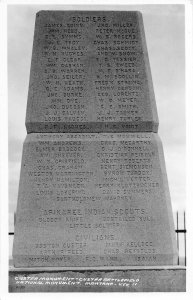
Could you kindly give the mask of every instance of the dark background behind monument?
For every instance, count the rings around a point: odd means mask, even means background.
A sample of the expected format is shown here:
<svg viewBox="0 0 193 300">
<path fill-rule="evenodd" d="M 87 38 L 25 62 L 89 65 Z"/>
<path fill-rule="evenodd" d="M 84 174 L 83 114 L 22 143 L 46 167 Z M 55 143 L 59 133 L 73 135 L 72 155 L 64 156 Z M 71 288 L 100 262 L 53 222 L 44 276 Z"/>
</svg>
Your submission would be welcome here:
<svg viewBox="0 0 193 300">
<path fill-rule="evenodd" d="M 184 178 L 184 161 L 185 157 L 184 152 L 185 148 L 184 131 L 185 124 L 184 115 L 184 12 L 184 6 L 174 5 L 150 5 L 142 6 L 115 7 L 109 5 L 109 9 L 132 10 L 140 10 L 143 14 L 144 24 L 152 74 L 156 100 L 160 122 L 159 133 L 164 146 L 172 204 L 175 211 L 185 209 Z M 8 10 L 8 47 L 9 55 L 8 59 L 9 91 L 9 140 L 10 144 L 9 148 L 10 194 L 10 230 L 13 231 L 13 214 L 15 210 L 17 198 L 20 165 L 22 149 L 22 143 L 26 134 L 24 125 L 26 108 L 32 45 L 35 14 L 38 10 L 45 9 L 72 9 L 72 7 L 56 6 L 31 6 L 10 6 Z M 107 6 L 101 7 L 92 6 L 92 10 L 96 9 L 105 10 Z M 77 5 L 74 9 L 83 9 L 83 6 L 79 7 Z M 91 9 L 90 5 L 87 9 Z"/>
</svg>

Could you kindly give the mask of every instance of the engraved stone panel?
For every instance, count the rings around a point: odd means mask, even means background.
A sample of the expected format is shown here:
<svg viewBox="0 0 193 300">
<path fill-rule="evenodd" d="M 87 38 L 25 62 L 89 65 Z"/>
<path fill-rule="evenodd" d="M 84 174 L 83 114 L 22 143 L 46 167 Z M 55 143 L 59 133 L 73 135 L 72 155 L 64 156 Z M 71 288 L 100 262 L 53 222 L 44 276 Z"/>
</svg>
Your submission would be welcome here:
<svg viewBox="0 0 193 300">
<path fill-rule="evenodd" d="M 29 88 L 26 122 L 27 133 L 38 132 L 123 132 L 127 131 L 134 132 L 145 131 L 157 132 L 158 121 L 151 76 L 143 26 L 142 16 L 139 12 L 113 11 L 41 11 L 37 14 L 36 21 Z"/>
<path fill-rule="evenodd" d="M 176 263 L 177 257 L 171 207 L 168 188 L 161 142 L 156 134 L 152 133 L 39 133 L 28 135 L 24 144 L 21 172 L 13 257 L 15 266 L 55 266 L 82 267 L 142 265 L 170 265 Z"/>
</svg>

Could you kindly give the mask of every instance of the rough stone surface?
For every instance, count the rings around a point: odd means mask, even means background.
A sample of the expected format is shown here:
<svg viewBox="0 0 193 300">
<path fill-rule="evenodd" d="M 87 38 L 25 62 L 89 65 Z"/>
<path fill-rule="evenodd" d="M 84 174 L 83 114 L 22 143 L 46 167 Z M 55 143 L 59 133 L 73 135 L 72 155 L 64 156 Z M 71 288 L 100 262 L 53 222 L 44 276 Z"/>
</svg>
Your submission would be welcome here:
<svg viewBox="0 0 193 300">
<path fill-rule="evenodd" d="M 151 76 L 142 18 L 140 12 L 112 11 L 41 11 L 37 14 L 36 21 L 29 89 L 26 123 L 27 132 L 109 132 L 140 131 L 144 132 L 149 131 L 157 132 L 158 126 L 158 121 Z"/>
<path fill-rule="evenodd" d="M 28 135 L 24 144 L 21 172 L 13 255 L 15 267 L 29 266 L 96 266 L 159 265 L 169 265 L 176 264 L 177 254 L 172 214 L 161 142 L 156 133 L 76 133 L 42 133 Z"/>
<path fill-rule="evenodd" d="M 55 270 L 51 271 L 47 270 L 36 271 L 19 271 L 15 270 L 10 272 L 9 281 L 9 292 L 13 293 L 18 292 L 94 292 L 186 292 L 186 269 L 182 267 L 180 268 L 168 268 L 162 269 L 158 268 L 152 269 L 143 268 L 139 269 L 117 270 L 113 271 L 99 271 L 94 270 L 86 271 L 61 271 Z"/>
</svg>

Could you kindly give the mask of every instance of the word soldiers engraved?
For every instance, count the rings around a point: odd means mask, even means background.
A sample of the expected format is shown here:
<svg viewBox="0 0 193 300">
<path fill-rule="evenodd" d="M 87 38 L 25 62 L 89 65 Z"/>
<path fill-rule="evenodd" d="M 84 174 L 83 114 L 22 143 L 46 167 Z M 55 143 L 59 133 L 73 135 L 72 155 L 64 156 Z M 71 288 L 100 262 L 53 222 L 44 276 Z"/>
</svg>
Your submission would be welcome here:
<svg viewBox="0 0 193 300">
<path fill-rule="evenodd" d="M 177 253 L 171 205 L 161 142 L 157 133 L 158 121 L 142 18 L 140 12 L 104 11 L 42 11 L 37 14 L 32 59 L 26 120 L 26 126 L 28 134 L 24 143 L 16 220 L 13 255 L 15 267 L 53 266 L 72 267 L 98 267 L 159 265 L 174 265 L 177 261 Z"/>
</svg>

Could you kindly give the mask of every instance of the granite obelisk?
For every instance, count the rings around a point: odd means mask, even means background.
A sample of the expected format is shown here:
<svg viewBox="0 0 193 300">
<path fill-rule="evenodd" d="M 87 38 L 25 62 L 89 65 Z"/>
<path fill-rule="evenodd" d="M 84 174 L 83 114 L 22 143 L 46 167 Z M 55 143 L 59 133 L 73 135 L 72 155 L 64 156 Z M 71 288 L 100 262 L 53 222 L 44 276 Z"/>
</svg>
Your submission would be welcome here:
<svg viewBox="0 0 193 300">
<path fill-rule="evenodd" d="M 162 147 L 158 134 L 158 119 L 142 18 L 140 12 L 124 11 L 41 11 L 36 15 L 36 20 L 29 89 L 26 120 L 27 136 L 24 142 L 16 221 L 13 256 L 15 267 L 55 266 L 72 267 L 98 267 L 160 265 L 175 265 L 177 260 L 177 254 L 171 204 Z"/>
</svg>

